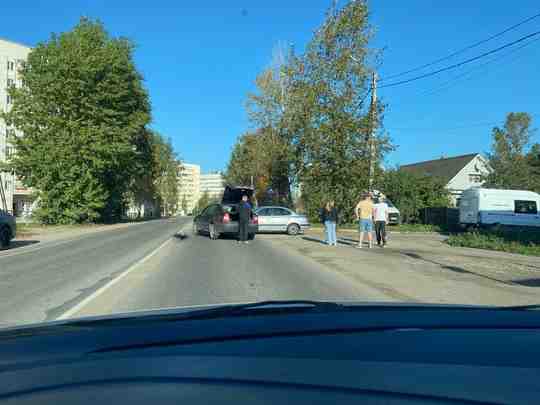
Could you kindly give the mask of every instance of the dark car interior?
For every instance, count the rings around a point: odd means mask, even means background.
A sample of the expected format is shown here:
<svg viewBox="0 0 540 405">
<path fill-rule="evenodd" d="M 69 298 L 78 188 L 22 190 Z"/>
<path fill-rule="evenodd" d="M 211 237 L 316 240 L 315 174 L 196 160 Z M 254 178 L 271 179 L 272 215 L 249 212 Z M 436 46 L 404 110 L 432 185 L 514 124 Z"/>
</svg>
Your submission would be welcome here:
<svg viewBox="0 0 540 405">
<path fill-rule="evenodd" d="M 218 403 L 280 404 L 285 403 L 316 404 L 357 403 L 382 404 L 486 403 L 507 404 L 515 403 L 532 404 L 540 401 L 540 320 L 536 310 L 524 311 L 411 306 L 371 306 L 365 308 L 336 310 L 324 309 L 222 311 L 215 314 L 202 311 L 191 318 L 172 312 L 163 314 L 60 322 L 44 327 L 30 327 L 0 333 L 0 402 L 23 404 L 76 404 L 121 403 L 139 404 Z"/>
</svg>

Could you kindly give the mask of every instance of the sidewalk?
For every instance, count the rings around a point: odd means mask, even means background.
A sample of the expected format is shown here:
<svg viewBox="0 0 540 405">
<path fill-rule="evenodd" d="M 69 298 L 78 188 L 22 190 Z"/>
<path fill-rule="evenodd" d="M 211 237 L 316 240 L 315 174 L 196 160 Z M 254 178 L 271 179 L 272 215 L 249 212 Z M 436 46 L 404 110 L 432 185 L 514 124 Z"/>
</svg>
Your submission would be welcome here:
<svg viewBox="0 0 540 405">
<path fill-rule="evenodd" d="M 275 237 L 270 241 L 285 250 L 291 249 L 325 266 L 330 270 L 339 272 L 351 278 L 351 282 L 358 282 L 378 289 L 398 301 L 409 301 L 456 304 L 487 305 L 514 305 L 538 303 L 540 295 L 540 259 L 533 257 L 508 254 L 474 249 L 454 248 L 443 243 L 444 236 L 436 234 L 428 235 L 391 235 L 388 246 L 383 249 L 378 247 L 357 249 L 357 234 L 353 231 L 342 231 L 338 233 L 339 247 L 331 247 L 323 244 L 323 231 L 310 230 L 302 237 Z"/>
</svg>

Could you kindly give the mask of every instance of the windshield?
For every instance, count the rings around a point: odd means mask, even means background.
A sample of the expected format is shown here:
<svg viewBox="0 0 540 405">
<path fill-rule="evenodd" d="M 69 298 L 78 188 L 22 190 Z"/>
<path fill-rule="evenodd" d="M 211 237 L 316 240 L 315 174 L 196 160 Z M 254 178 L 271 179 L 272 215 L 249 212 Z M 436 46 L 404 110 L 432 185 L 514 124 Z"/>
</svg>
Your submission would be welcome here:
<svg viewBox="0 0 540 405">
<path fill-rule="evenodd" d="M 467 3 L 407 2 L 407 14 L 389 2 L 311 0 L 262 2 L 87 2 L 75 0 L 56 5 L 62 12 L 24 7 L 14 1 L 3 4 L 0 44 L 0 326 L 144 310 L 278 300 L 348 301 L 362 303 L 433 303 L 502 306 L 540 304 L 540 139 L 537 132 L 540 110 L 538 60 L 540 45 L 538 1 L 526 0 L 511 9 L 503 2 L 482 2 L 485 7 L 472 7 Z"/>
</svg>

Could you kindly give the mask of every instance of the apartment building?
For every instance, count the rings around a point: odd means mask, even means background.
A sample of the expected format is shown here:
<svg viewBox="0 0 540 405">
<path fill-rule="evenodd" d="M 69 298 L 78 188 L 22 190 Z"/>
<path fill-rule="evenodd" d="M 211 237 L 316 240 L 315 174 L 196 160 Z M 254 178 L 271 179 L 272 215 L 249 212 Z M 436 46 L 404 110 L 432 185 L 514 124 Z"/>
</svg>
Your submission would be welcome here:
<svg viewBox="0 0 540 405">
<path fill-rule="evenodd" d="M 212 199 L 220 199 L 222 198 L 225 186 L 225 181 L 224 177 L 221 172 L 216 172 L 214 173 L 202 174 L 200 177 L 200 191 L 201 195 L 205 193 Z"/>
<path fill-rule="evenodd" d="M 186 163 L 182 163 L 182 169 L 180 173 L 178 181 L 179 183 L 179 196 L 178 205 L 180 213 L 184 215 L 192 213 L 197 204 L 201 194 L 200 192 L 201 170 L 200 165 Z M 186 211 L 183 210 L 183 203 L 185 199 L 186 205 Z"/>
<path fill-rule="evenodd" d="M 0 38 L 0 111 L 7 112 L 11 109 L 12 102 L 11 98 L 8 94 L 7 89 L 11 86 L 22 86 L 22 81 L 19 72 L 20 67 L 26 61 L 31 48 L 27 46 L 10 41 L 5 40 Z M 0 208 L 4 209 L 17 215 L 30 214 L 33 205 L 32 192 L 18 181 L 13 173 L 4 172 L 0 172 L 0 180 L 2 184 L 3 193 L 0 196 Z M 12 128 L 8 128 L 5 122 L 0 117 L 0 163 L 6 162 L 15 151 L 10 140 L 13 136 L 23 135 Z"/>
</svg>

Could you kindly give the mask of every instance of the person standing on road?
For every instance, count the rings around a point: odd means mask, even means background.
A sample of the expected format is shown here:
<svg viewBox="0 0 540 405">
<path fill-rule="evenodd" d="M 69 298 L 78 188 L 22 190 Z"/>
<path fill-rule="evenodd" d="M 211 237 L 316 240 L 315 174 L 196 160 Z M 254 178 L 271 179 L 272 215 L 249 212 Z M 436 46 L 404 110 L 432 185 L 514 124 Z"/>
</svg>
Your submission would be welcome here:
<svg viewBox="0 0 540 405">
<path fill-rule="evenodd" d="M 326 239 L 326 243 L 330 246 L 337 246 L 337 241 L 336 228 L 338 220 L 338 212 L 336 207 L 334 201 L 329 201 L 321 211 L 321 221 L 325 227 Z"/>
<path fill-rule="evenodd" d="M 248 195 L 243 195 L 240 203 L 238 207 L 239 220 L 238 239 L 239 243 L 248 243 L 248 227 L 252 216 L 252 212 L 251 205 L 248 200 Z"/>
<path fill-rule="evenodd" d="M 359 237 L 358 248 L 362 248 L 363 243 L 364 239 L 364 233 L 367 233 L 367 237 L 369 244 L 369 248 L 372 248 L 373 217 L 373 210 L 374 206 L 370 194 L 366 192 L 362 197 L 361 201 L 356 205 L 355 212 L 356 217 L 359 223 Z"/>
<path fill-rule="evenodd" d="M 384 248 L 386 244 L 386 225 L 388 222 L 389 209 L 384 197 L 380 196 L 377 202 L 374 206 L 375 234 L 376 232 L 377 245 Z"/>
</svg>

